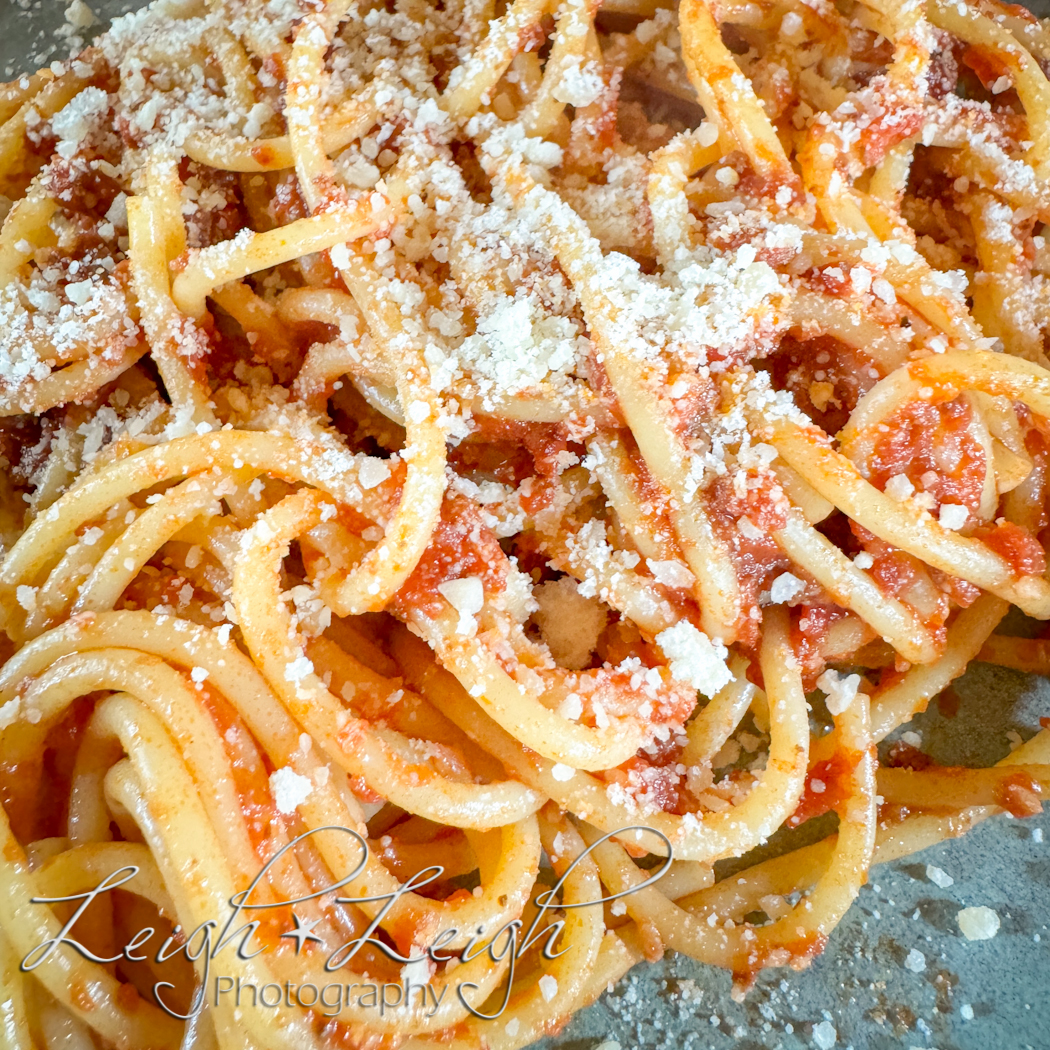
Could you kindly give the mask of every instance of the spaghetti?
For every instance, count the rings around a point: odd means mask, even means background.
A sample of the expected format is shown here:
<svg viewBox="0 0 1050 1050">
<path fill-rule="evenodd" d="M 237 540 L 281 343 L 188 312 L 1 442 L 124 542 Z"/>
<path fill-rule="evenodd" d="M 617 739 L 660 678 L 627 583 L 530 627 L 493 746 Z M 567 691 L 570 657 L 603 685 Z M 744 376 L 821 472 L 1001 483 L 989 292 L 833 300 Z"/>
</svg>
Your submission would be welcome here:
<svg viewBox="0 0 1050 1050">
<path fill-rule="evenodd" d="M 1002 811 L 1034 816 L 1050 788 L 1050 729 L 987 770 L 939 767 L 915 749 L 876 749 L 978 659 L 1050 674 L 1050 642 L 994 633 L 1009 607 L 1048 620 L 1050 225 L 1050 29 L 1014 5 L 774 2 L 481 0 L 161 0 L 118 21 L 91 49 L 0 91 L 0 452 L 0 656 L 0 1026 L 13 1047 L 520 1047 L 555 1031 L 639 961 L 673 949 L 731 971 L 740 996 L 764 967 L 807 966 L 851 904 L 873 864 L 912 853 Z M 217 920 L 251 893 L 253 951 L 212 952 Z M 323 987 L 341 981 L 338 1004 L 290 998 L 242 1010 L 239 988 Z M 373 981 L 423 989 L 418 1000 L 386 1013 L 348 991 Z M 782 830 L 787 851 L 719 882 L 714 864 L 747 854 Z M 829 837 L 792 849 L 790 829 L 824 815 Z M 101 885 L 109 891 L 76 916 L 77 948 L 67 936 L 75 902 Z"/>
</svg>

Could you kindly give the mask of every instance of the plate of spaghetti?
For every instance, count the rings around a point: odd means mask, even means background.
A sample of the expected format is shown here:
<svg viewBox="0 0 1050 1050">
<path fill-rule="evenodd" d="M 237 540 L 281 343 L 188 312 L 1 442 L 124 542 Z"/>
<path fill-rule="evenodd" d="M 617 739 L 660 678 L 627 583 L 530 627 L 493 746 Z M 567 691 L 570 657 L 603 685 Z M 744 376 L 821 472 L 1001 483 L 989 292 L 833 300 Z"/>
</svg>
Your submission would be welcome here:
<svg viewBox="0 0 1050 1050">
<path fill-rule="evenodd" d="M 685 1046 L 1038 1046 L 1046 1033 L 1011 981 L 1020 969 L 1045 989 L 1043 801 L 1050 789 L 1050 702 L 1019 673 L 1050 674 L 1050 358 L 1050 25 L 1000 1 L 711 0 L 158 0 L 94 34 L 94 13 L 75 0 L 56 39 L 74 56 L 19 57 L 0 99 L 0 1023 L 5 1047 L 189 1050 L 445 1047 L 511 1050 L 536 1044 L 658 1046 L 674 1031 Z"/>
</svg>

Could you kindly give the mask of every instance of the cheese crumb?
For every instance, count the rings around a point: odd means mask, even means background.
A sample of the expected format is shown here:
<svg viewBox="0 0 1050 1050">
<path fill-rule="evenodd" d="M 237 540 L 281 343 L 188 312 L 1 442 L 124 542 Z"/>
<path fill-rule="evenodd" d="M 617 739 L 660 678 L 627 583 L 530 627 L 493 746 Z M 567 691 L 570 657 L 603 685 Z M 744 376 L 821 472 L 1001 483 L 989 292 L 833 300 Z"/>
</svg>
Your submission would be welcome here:
<svg viewBox="0 0 1050 1050">
<path fill-rule="evenodd" d="M 65 10 L 64 15 L 68 24 L 77 29 L 82 29 L 90 27 L 98 20 L 88 5 L 81 0 L 74 0 Z"/>
<path fill-rule="evenodd" d="M 386 461 L 368 456 L 362 463 L 358 472 L 358 481 L 365 490 L 372 490 L 390 477 L 390 469 Z"/>
<path fill-rule="evenodd" d="M 816 684 L 826 695 L 826 705 L 830 714 L 837 716 L 845 712 L 857 695 L 861 681 L 859 673 L 844 675 L 832 669 L 828 669 L 816 680 Z"/>
<path fill-rule="evenodd" d="M 737 522 L 737 529 L 745 538 L 754 541 L 761 540 L 765 535 L 763 531 L 755 526 L 746 516 L 742 516 Z"/>
<path fill-rule="evenodd" d="M 699 144 L 703 147 L 708 147 L 714 145 L 718 140 L 719 134 L 717 125 L 709 121 L 702 121 L 696 132 L 696 137 Z"/>
<path fill-rule="evenodd" d="M 1000 919 L 994 910 L 985 906 L 962 908 L 957 915 L 957 919 L 960 930 L 967 940 L 988 940 L 994 938 L 1000 927 Z"/>
<path fill-rule="evenodd" d="M 577 58 L 563 70 L 558 84 L 553 90 L 552 94 L 557 101 L 579 108 L 592 104 L 599 98 L 604 88 L 604 81 L 597 67 L 597 63 L 588 62 L 581 65 L 581 59 Z"/>
<path fill-rule="evenodd" d="M 410 403 L 405 414 L 408 422 L 415 424 L 419 424 L 426 420 L 430 415 L 430 407 L 425 401 L 417 400 Z"/>
<path fill-rule="evenodd" d="M 484 605 L 484 589 L 481 579 L 477 577 L 467 577 L 459 579 L 447 581 L 438 585 L 437 590 L 460 615 L 456 628 L 458 634 L 471 637 L 476 633 L 477 625 L 475 617 Z"/>
<path fill-rule="evenodd" d="M 927 865 L 926 870 L 927 878 L 936 885 L 942 888 L 947 888 L 954 884 L 954 878 L 942 869 L 934 865 Z"/>
<path fill-rule="evenodd" d="M 769 593 L 771 604 L 785 604 L 789 602 L 802 592 L 805 588 L 804 582 L 789 572 L 784 572 L 773 581 Z"/>
<path fill-rule="evenodd" d="M 66 159 L 72 158 L 80 147 L 81 143 L 89 134 L 96 120 L 109 111 L 109 100 L 106 92 L 97 87 L 92 86 L 84 89 L 75 96 L 60 110 L 51 119 L 52 130 L 58 140 L 55 149 L 60 156 Z"/>
<path fill-rule="evenodd" d="M 896 301 L 895 291 L 892 284 L 884 278 L 879 277 L 872 282 L 871 289 L 874 295 L 888 305 L 893 305 Z"/>
<path fill-rule="evenodd" d="M 607 612 L 598 599 L 581 594 L 576 579 L 567 576 L 533 587 L 532 596 L 540 607 L 534 614 L 534 620 L 555 661 L 562 667 L 571 670 L 582 670 L 591 664 L 591 656 L 607 623 Z"/>
<path fill-rule="evenodd" d="M 851 285 L 855 293 L 860 294 L 865 294 L 871 289 L 872 283 L 872 275 L 870 271 L 863 267 L 859 266 L 854 266 L 850 271 L 849 276 Z"/>
<path fill-rule="evenodd" d="M 820 1050 L 830 1050 L 836 1045 L 837 1039 L 837 1031 L 830 1021 L 824 1020 L 814 1026 L 813 1031 L 813 1037 L 814 1045 Z"/>
<path fill-rule="evenodd" d="M 680 562 L 673 560 L 662 561 L 648 560 L 649 568 L 657 582 L 665 586 L 677 589 L 690 589 L 694 585 L 695 579 L 691 571 Z"/>
<path fill-rule="evenodd" d="M 546 974 L 539 978 L 538 984 L 540 991 L 545 1002 L 549 1002 L 554 998 L 558 991 L 558 982 L 553 976 Z"/>
<path fill-rule="evenodd" d="M 924 954 L 920 951 L 914 948 L 909 951 L 904 963 L 905 968 L 914 973 L 920 973 L 925 971 L 926 967 L 926 960 Z"/>
<path fill-rule="evenodd" d="M 726 663 L 729 650 L 718 640 L 712 640 L 685 619 L 655 636 L 655 641 L 668 659 L 672 677 L 678 681 L 688 683 L 705 695 L 711 698 L 734 678 Z"/>
<path fill-rule="evenodd" d="M 20 607 L 28 613 L 33 613 L 36 607 L 37 591 L 34 587 L 27 585 L 20 585 L 16 587 L 16 599 Z"/>
<path fill-rule="evenodd" d="M 574 768 L 562 763 L 556 763 L 551 770 L 552 777 L 557 781 L 562 782 L 566 782 L 572 779 L 576 772 Z"/>
<path fill-rule="evenodd" d="M 567 695 L 558 706 L 557 711 L 558 715 L 570 721 L 576 721 L 581 717 L 583 709 L 582 703 L 582 699 L 577 693 L 573 692 Z"/>
<path fill-rule="evenodd" d="M 956 531 L 962 528 L 967 522 L 969 512 L 967 506 L 956 504 L 942 504 L 939 511 L 939 524 L 944 528 Z"/>
<path fill-rule="evenodd" d="M 269 779 L 269 784 L 276 808 L 281 814 L 292 814 L 298 806 L 308 798 L 313 789 L 313 784 L 308 778 L 297 773 L 289 767 L 282 767 L 274 772 Z"/>
<path fill-rule="evenodd" d="M 0 706 L 0 730 L 5 729 L 9 726 L 14 723 L 18 715 L 21 703 L 21 698 L 17 696 Z"/>
<path fill-rule="evenodd" d="M 899 474 L 889 478 L 884 487 L 885 494 L 898 501 L 903 501 L 909 498 L 915 491 L 914 485 L 906 475 Z"/>
<path fill-rule="evenodd" d="M 418 987 L 429 983 L 436 969 L 434 962 L 425 955 L 415 958 L 400 968 L 400 975 L 403 984 Z"/>
</svg>

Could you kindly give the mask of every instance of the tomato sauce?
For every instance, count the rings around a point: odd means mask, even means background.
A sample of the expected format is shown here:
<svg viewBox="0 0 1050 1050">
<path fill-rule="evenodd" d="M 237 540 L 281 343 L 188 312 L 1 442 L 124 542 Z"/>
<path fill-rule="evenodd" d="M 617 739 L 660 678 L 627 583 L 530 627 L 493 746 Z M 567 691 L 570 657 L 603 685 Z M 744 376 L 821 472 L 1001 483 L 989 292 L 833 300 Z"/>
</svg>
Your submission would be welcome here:
<svg viewBox="0 0 1050 1050">
<path fill-rule="evenodd" d="M 1021 771 L 1005 775 L 997 785 L 995 793 L 996 803 L 1016 818 L 1036 816 L 1043 812 L 1039 787 L 1030 775 Z"/>
<path fill-rule="evenodd" d="M 870 359 L 860 351 L 830 336 L 801 339 L 789 333 L 781 340 L 779 348 L 767 364 L 775 386 L 789 391 L 798 407 L 828 434 L 834 435 L 845 426 L 858 401 L 881 378 Z M 825 289 L 833 294 L 840 294 L 841 283 L 822 272 L 819 278 Z"/>
<path fill-rule="evenodd" d="M 253 738 L 236 709 L 218 690 L 211 689 L 206 682 L 195 686 L 201 705 L 215 724 L 228 758 L 234 786 L 251 843 L 262 863 L 275 852 L 275 825 L 280 821 L 269 788 L 269 765 L 255 746 Z M 255 942 L 273 947 L 281 945 L 281 933 L 291 926 L 291 908 L 274 906 L 252 912 L 248 918 L 258 920 L 260 925 L 255 935 Z M 257 896 L 248 903 L 264 903 L 264 897 Z"/>
<path fill-rule="evenodd" d="M 686 448 L 694 447 L 697 440 L 706 441 L 711 417 L 718 407 L 718 389 L 709 378 L 682 372 L 671 380 L 670 386 L 684 389 L 682 393 L 666 402 L 670 407 L 670 421 L 672 429 Z"/>
<path fill-rule="evenodd" d="M 925 770 L 933 766 L 933 761 L 927 754 L 915 747 L 902 741 L 898 741 L 891 746 L 884 760 L 886 766 L 894 768 L 905 768 L 917 771 Z"/>
<path fill-rule="evenodd" d="M 932 569 L 916 557 L 878 538 L 852 520 L 849 526 L 864 550 L 872 556 L 873 563 L 868 572 L 885 594 L 901 599 L 917 610 L 926 625 L 933 633 L 936 644 L 941 645 L 944 640 L 944 625 L 951 611 L 951 600 L 964 607 L 972 603 L 980 594 L 979 589 L 968 583 Z"/>
<path fill-rule="evenodd" d="M 732 977 L 734 989 L 740 988 L 746 991 L 752 987 L 760 971 L 769 966 L 777 966 L 790 965 L 793 969 L 800 970 L 808 966 L 814 958 L 823 952 L 827 942 L 826 935 L 814 931 L 790 940 L 780 941 L 760 949 L 754 949 L 747 957 L 747 969 L 734 968 Z"/>
<path fill-rule="evenodd" d="M 661 811 L 680 815 L 695 808 L 684 792 L 684 778 L 677 770 L 682 750 L 678 735 L 671 735 L 666 742 L 658 741 L 648 748 L 644 748 L 618 767 L 600 774 L 606 783 L 619 783 L 644 806 L 653 806 Z"/>
<path fill-rule="evenodd" d="M 1042 575 L 1046 570 L 1046 557 L 1044 549 L 1026 528 L 1005 520 L 1001 520 L 993 524 L 976 530 L 975 535 L 1007 562 L 1016 575 Z"/>
<path fill-rule="evenodd" d="M 791 563 L 772 537 L 772 533 L 784 527 L 786 520 L 787 502 L 781 498 L 774 475 L 747 471 L 745 487 L 737 485 L 734 475 L 724 475 L 716 479 L 705 498 L 714 529 L 729 546 L 740 587 L 741 617 L 736 627 L 741 644 L 752 647 L 757 641 L 760 618 L 751 612 L 758 609 L 759 594 L 768 588 L 776 575 L 790 567 Z M 763 535 L 754 538 L 743 535 L 737 524 L 745 516 Z"/>
<path fill-rule="evenodd" d="M 931 56 L 929 71 L 927 76 L 931 96 L 936 99 L 942 99 L 955 92 L 959 77 L 957 47 L 953 47 L 954 37 L 942 30 L 934 28 L 933 32 L 937 35 L 939 45 Z"/>
<path fill-rule="evenodd" d="M 961 57 L 962 63 L 971 69 L 978 77 L 986 88 L 990 88 L 1002 75 L 1009 75 L 1009 67 L 995 49 L 976 44 L 967 46 Z"/>
<path fill-rule="evenodd" d="M 970 405 L 964 398 L 936 405 L 924 400 L 912 401 L 885 420 L 869 463 L 869 480 L 881 489 L 891 477 L 905 475 L 918 492 L 930 492 L 938 503 L 962 504 L 975 512 L 979 507 L 984 486 L 986 464 L 983 448 L 970 430 L 974 414 Z"/>
<path fill-rule="evenodd" d="M 231 703 L 216 690 L 210 689 L 206 683 L 198 683 L 196 690 L 202 706 L 214 723 L 223 743 L 230 765 L 234 785 L 252 844 L 261 855 L 265 855 L 264 845 L 271 833 L 271 826 L 276 818 L 276 810 L 269 791 L 267 770 L 259 753 L 252 742 L 250 732 Z"/>
<path fill-rule="evenodd" d="M 860 752 L 837 750 L 831 758 L 814 764 L 807 773 L 804 791 L 795 811 L 785 822 L 785 826 L 793 828 L 813 818 L 833 810 L 838 811 L 851 795 L 850 781 L 856 767 L 862 756 Z"/>
<path fill-rule="evenodd" d="M 521 489 L 520 502 L 526 513 L 533 514 L 550 504 L 556 490 L 558 477 L 564 468 L 560 454 L 571 451 L 580 456 L 584 448 L 569 442 L 567 425 L 560 423 L 541 423 L 485 417 L 475 417 L 476 431 L 450 453 L 450 459 L 463 473 L 480 475 Z M 525 484 L 531 478 L 533 483 Z"/>
<path fill-rule="evenodd" d="M 624 445 L 632 450 L 630 454 L 637 480 L 640 497 L 639 504 L 647 528 L 655 534 L 671 537 L 675 534 L 670 519 L 671 506 L 667 491 L 653 476 L 637 448 L 630 433 L 626 432 L 622 437 Z M 699 621 L 699 612 L 691 589 L 675 588 L 661 584 L 668 599 L 680 617 Z M 683 564 L 686 559 L 679 551 Z M 620 662 L 609 658 L 612 663 Z"/>
<path fill-rule="evenodd" d="M 815 680 L 825 669 L 824 651 L 827 638 L 833 624 L 849 615 L 846 610 L 835 604 L 802 604 L 797 619 L 793 619 L 791 630 L 792 649 L 802 669 L 804 686 L 808 689 L 813 687 Z"/>
<path fill-rule="evenodd" d="M 862 130 L 860 139 L 864 164 L 869 167 L 878 164 L 893 147 L 921 131 L 924 119 L 924 111 L 917 109 L 903 110 L 889 104 L 882 115 Z"/>
<path fill-rule="evenodd" d="M 445 607 L 446 601 L 436 589 L 440 584 L 451 580 L 468 577 L 481 578 L 486 594 L 499 593 L 504 587 L 508 569 L 507 559 L 494 534 L 483 525 L 479 513 L 469 499 L 455 495 L 445 499 L 430 544 L 415 569 L 391 601 L 392 610 L 400 617 L 407 618 L 414 610 L 420 610 L 429 616 L 437 616 Z"/>
</svg>

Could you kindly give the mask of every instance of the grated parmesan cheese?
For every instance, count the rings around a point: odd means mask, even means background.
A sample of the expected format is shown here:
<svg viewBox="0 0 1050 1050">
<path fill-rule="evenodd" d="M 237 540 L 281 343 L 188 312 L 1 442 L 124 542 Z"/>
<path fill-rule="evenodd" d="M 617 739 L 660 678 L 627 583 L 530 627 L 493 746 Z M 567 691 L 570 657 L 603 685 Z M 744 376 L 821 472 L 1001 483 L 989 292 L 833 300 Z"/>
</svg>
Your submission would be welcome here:
<svg viewBox="0 0 1050 1050">
<path fill-rule="evenodd" d="M 814 1045 L 820 1050 L 831 1050 L 837 1044 L 837 1031 L 833 1024 L 827 1020 L 823 1020 L 814 1026 L 813 1033 Z"/>
<path fill-rule="evenodd" d="M 827 669 L 816 681 L 816 686 L 826 693 L 826 705 L 829 712 L 834 716 L 838 716 L 844 713 L 855 699 L 861 683 L 861 678 L 859 674 L 844 675 L 832 669 Z"/>
<path fill-rule="evenodd" d="M 386 461 L 372 457 L 367 457 L 361 461 L 358 473 L 358 481 L 365 490 L 373 489 L 389 478 L 391 474 L 390 468 Z"/>
<path fill-rule="evenodd" d="M 84 89 L 76 95 L 60 110 L 51 118 L 51 128 L 58 140 L 55 148 L 59 156 L 68 159 L 74 156 L 101 117 L 108 113 L 110 106 L 108 95 L 99 88 L 91 86 Z"/>
<path fill-rule="evenodd" d="M 903 501 L 908 499 L 915 491 L 914 485 L 906 475 L 902 474 L 898 474 L 893 476 L 886 481 L 884 488 L 885 494 L 898 501 Z"/>
<path fill-rule="evenodd" d="M 668 587 L 678 589 L 691 589 L 695 582 L 695 578 L 688 568 L 678 561 L 670 560 L 666 561 L 650 560 L 647 564 L 657 582 Z"/>
<path fill-rule="evenodd" d="M 1000 929 L 1000 918 L 994 910 L 986 906 L 975 906 L 961 909 L 957 915 L 957 921 L 961 932 L 968 941 L 993 939 Z"/>
<path fill-rule="evenodd" d="M 726 663 L 728 651 L 720 641 L 711 639 L 685 619 L 655 636 L 655 641 L 668 659 L 672 677 L 695 688 L 706 696 L 712 697 L 732 680 L 733 676 Z"/>
<path fill-rule="evenodd" d="M 462 636 L 473 637 L 477 629 L 476 616 L 484 606 L 484 588 L 481 579 L 473 576 L 444 582 L 437 586 L 437 590 L 459 614 L 459 620 L 456 626 L 456 632 Z"/>
<path fill-rule="evenodd" d="M 954 879 L 946 872 L 942 869 L 934 865 L 927 865 L 926 870 L 927 878 L 936 885 L 941 888 L 947 888 L 954 884 Z"/>
<path fill-rule="evenodd" d="M 786 604 L 803 592 L 805 588 L 804 582 L 789 572 L 784 572 L 772 581 L 768 598 L 772 604 Z"/>
<path fill-rule="evenodd" d="M 944 528 L 956 531 L 964 527 L 968 519 L 969 511 L 967 507 L 959 504 L 941 504 L 939 511 L 939 524 Z"/>
<path fill-rule="evenodd" d="M 603 92 L 605 85 L 597 64 L 593 62 L 584 62 L 579 56 L 574 56 L 572 62 L 563 69 L 558 83 L 551 92 L 556 100 L 578 108 L 588 106 L 597 100 Z"/>
<path fill-rule="evenodd" d="M 275 806 L 279 813 L 290 814 L 309 797 L 313 790 L 313 785 L 310 779 L 297 773 L 289 767 L 281 767 L 269 776 L 269 784 Z"/>
</svg>

